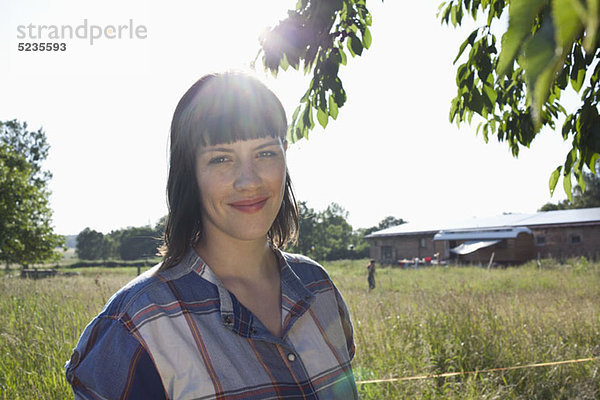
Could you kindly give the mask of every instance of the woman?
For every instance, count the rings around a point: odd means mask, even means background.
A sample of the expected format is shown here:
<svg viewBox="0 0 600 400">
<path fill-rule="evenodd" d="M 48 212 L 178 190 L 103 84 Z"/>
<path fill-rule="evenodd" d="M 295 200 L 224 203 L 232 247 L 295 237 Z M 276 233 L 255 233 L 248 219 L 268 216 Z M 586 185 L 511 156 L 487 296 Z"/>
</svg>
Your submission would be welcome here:
<svg viewBox="0 0 600 400">
<path fill-rule="evenodd" d="M 282 105 L 272 92 L 256 80 L 237 73 L 204 76 L 186 92 L 176 108 L 171 126 L 170 165 L 167 189 L 169 209 L 162 263 L 131 282 L 113 296 L 103 310 L 85 329 L 65 370 L 76 398 L 89 399 L 354 399 L 357 395 L 350 362 L 354 354 L 353 332 L 347 309 L 341 296 L 322 267 L 305 257 L 283 253 L 280 249 L 295 236 L 298 220 L 297 209 L 286 165 L 286 119 Z"/>
</svg>

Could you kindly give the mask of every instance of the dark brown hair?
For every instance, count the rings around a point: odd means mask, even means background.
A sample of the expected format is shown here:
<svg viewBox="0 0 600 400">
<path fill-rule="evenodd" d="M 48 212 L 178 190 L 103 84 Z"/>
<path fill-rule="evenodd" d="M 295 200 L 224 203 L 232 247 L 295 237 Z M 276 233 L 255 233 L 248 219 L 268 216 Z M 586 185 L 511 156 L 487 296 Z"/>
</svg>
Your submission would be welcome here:
<svg viewBox="0 0 600 400">
<path fill-rule="evenodd" d="M 161 252 L 163 259 L 162 269 L 170 268 L 180 262 L 184 256 L 202 237 L 203 232 L 200 203 L 200 194 L 196 179 L 196 160 L 199 146 L 213 145 L 270 136 L 286 142 L 287 122 L 284 109 L 277 97 L 266 86 L 256 79 L 239 73 L 207 74 L 193 84 L 179 101 L 172 119 L 170 135 L 170 165 L 167 186 L 168 215 Z M 286 169 L 285 191 L 280 209 L 267 235 L 273 246 L 284 248 L 286 244 L 295 240 L 298 228 L 298 211 L 289 175 Z"/>
</svg>

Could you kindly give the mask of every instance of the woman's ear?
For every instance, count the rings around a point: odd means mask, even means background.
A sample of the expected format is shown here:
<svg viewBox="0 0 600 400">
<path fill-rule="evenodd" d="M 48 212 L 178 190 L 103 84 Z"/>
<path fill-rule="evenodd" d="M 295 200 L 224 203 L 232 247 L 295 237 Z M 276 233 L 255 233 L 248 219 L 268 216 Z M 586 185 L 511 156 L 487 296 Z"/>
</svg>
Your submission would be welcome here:
<svg viewBox="0 0 600 400">
<path fill-rule="evenodd" d="M 287 151 L 288 143 L 288 142 L 289 141 L 285 140 L 284 139 L 283 144 L 284 151 Z"/>
</svg>

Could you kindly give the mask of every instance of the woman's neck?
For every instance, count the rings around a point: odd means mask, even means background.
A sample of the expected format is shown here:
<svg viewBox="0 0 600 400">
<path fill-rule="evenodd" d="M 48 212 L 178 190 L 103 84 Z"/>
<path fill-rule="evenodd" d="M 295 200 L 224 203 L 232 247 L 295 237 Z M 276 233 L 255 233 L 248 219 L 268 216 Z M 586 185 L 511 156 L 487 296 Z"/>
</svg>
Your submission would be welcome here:
<svg viewBox="0 0 600 400">
<path fill-rule="evenodd" d="M 232 240 L 225 240 L 213 236 L 203 238 L 194 248 L 200 256 L 210 267 L 213 271 L 221 280 L 234 279 L 257 279 L 272 274 L 277 264 L 276 259 L 270 246 L 267 239 L 254 241 Z"/>
<path fill-rule="evenodd" d="M 234 294 L 238 300 L 242 304 L 254 314 L 273 335 L 280 337 L 282 332 L 281 315 L 281 295 L 280 272 L 276 257 L 269 245 L 267 239 L 252 241 L 243 241 L 211 235 L 207 235 L 195 248 L 198 253 L 209 266 L 228 291 Z"/>
</svg>

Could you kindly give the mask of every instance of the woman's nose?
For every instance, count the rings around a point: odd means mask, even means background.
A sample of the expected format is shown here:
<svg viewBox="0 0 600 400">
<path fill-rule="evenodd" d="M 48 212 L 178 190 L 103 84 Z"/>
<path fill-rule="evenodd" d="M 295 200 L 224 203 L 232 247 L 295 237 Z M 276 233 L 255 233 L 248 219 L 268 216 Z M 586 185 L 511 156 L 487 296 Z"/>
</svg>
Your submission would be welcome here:
<svg viewBox="0 0 600 400">
<path fill-rule="evenodd" d="M 234 188 L 237 190 L 245 190 L 252 189 L 257 187 L 261 185 L 262 180 L 256 165 L 252 162 L 240 162 L 236 170 L 236 175 L 234 183 Z"/>
</svg>

